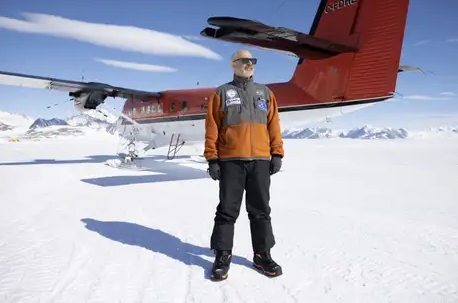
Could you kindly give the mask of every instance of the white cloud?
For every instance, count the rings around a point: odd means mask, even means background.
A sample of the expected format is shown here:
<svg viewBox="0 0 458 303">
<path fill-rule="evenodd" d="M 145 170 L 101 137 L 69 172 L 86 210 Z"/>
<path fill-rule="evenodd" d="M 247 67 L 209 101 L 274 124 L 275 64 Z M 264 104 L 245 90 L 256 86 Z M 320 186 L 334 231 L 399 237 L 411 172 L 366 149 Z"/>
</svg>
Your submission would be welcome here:
<svg viewBox="0 0 458 303">
<path fill-rule="evenodd" d="M 452 119 L 456 121 L 458 120 L 458 113 L 450 113 L 438 112 L 435 112 L 431 113 L 423 113 L 413 114 L 410 116 L 418 118 L 433 119 L 431 118 L 438 119 Z"/>
<path fill-rule="evenodd" d="M 456 96 L 456 94 L 452 92 L 442 92 L 441 95 L 450 96 Z"/>
<path fill-rule="evenodd" d="M 6 29 L 20 32 L 41 34 L 72 39 L 97 45 L 128 51 L 132 51 L 147 54 L 174 56 L 192 56 L 203 57 L 211 59 L 222 60 L 221 56 L 213 51 L 203 46 L 194 43 L 180 36 L 152 30 L 131 26 L 125 26 L 110 24 L 93 23 L 70 19 L 52 15 L 29 13 L 23 13 L 25 20 L 4 17 L 0 17 L 0 27 Z"/>
<path fill-rule="evenodd" d="M 458 126 L 458 113 L 456 112 L 447 113 L 441 112 L 431 112 L 427 113 L 415 113 L 403 115 L 403 121 L 414 124 L 423 126 L 423 128 L 431 127 L 450 126 Z"/>
<path fill-rule="evenodd" d="M 413 44 L 413 45 L 417 46 L 424 45 L 430 42 L 429 40 L 423 40 L 419 41 Z"/>
<path fill-rule="evenodd" d="M 451 39 L 447 39 L 446 42 L 452 43 L 453 42 L 458 42 L 458 38 L 449 38 Z"/>
<path fill-rule="evenodd" d="M 143 71 L 154 72 L 173 72 L 177 71 L 177 69 L 165 66 L 147 64 L 143 63 L 130 62 L 124 61 L 113 60 L 107 59 L 95 58 L 96 61 L 112 66 L 121 68 L 137 70 Z"/>
<path fill-rule="evenodd" d="M 450 98 L 448 97 L 441 97 L 425 95 L 406 95 L 408 96 L 403 96 L 403 99 L 420 100 L 428 100 L 435 101 L 446 100 L 450 100 Z"/>
</svg>

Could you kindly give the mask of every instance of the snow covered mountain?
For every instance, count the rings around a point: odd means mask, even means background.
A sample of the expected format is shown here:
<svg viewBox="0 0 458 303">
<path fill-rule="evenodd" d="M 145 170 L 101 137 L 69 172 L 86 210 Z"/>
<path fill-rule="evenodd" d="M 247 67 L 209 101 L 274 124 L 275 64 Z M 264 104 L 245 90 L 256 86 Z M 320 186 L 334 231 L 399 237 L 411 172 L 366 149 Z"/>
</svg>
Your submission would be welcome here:
<svg viewBox="0 0 458 303">
<path fill-rule="evenodd" d="M 458 126 L 454 127 L 440 127 L 428 128 L 427 130 L 431 132 L 441 133 L 446 132 L 451 132 L 458 133 Z"/>
<path fill-rule="evenodd" d="M 341 138 L 364 139 L 404 139 L 409 136 L 408 132 L 403 128 L 396 129 L 392 128 L 377 128 L 368 126 L 364 126 L 364 127 L 352 129 L 347 132 L 343 132 L 339 134 L 340 139 Z"/>
<path fill-rule="evenodd" d="M 117 123 L 117 117 L 109 113 L 96 111 L 88 111 L 87 113 L 70 116 L 65 119 L 56 119 L 56 118 L 47 120 L 43 119 L 38 119 L 30 126 L 30 130 L 25 135 L 36 137 L 41 135 L 47 137 L 61 135 L 84 135 L 87 130 L 106 132 L 110 134 L 115 134 L 117 130 L 116 121 Z M 37 128 L 42 128 L 41 130 L 37 130 Z M 55 127 L 48 128 L 53 125 Z M 64 127 L 57 127 L 59 126 L 66 126 Z"/>
<path fill-rule="evenodd" d="M 57 118 L 48 119 L 38 118 L 34 122 L 29 128 L 30 129 L 40 128 L 55 125 L 63 125 L 77 127 L 87 127 L 100 129 L 110 127 L 115 123 L 116 125 L 117 117 L 111 114 L 104 112 L 89 111 L 88 113 L 70 116 L 65 119 L 61 119 Z"/>
<path fill-rule="evenodd" d="M 308 139 L 312 139 L 331 138 L 335 136 L 333 130 L 326 128 L 321 127 L 319 128 L 311 128 L 297 129 L 285 130 L 282 134 L 283 138 Z"/>
<path fill-rule="evenodd" d="M 106 112 L 90 111 L 86 113 L 71 116 L 64 119 L 58 118 L 47 119 L 41 118 L 35 119 L 21 114 L 2 112 L 0 110 L 0 136 L 24 138 L 24 139 L 39 138 L 47 138 L 61 136 L 83 136 L 89 131 L 101 131 L 111 134 L 115 134 L 117 130 L 116 123 L 118 117 Z"/>
<path fill-rule="evenodd" d="M 51 126 L 54 125 L 68 125 L 68 123 L 64 120 L 55 118 L 47 120 L 42 118 L 37 118 L 33 123 L 29 128 L 29 129 L 33 129 Z"/>
<path fill-rule="evenodd" d="M 70 126 L 77 127 L 86 127 L 94 129 L 103 130 L 109 133 L 114 134 L 117 129 L 116 125 L 117 117 L 112 115 L 103 116 L 94 114 L 94 115 L 81 114 L 79 115 L 75 115 L 67 118 L 66 121 Z"/>
<path fill-rule="evenodd" d="M 13 127 L 2 122 L 0 122 L 0 131 L 5 131 L 14 129 L 13 128 Z"/>
<path fill-rule="evenodd" d="M 329 128 L 317 127 L 319 128 L 309 128 L 285 130 L 282 134 L 283 138 L 306 139 L 319 139 L 332 138 L 355 139 L 363 139 L 367 140 L 372 139 L 404 139 L 413 137 L 416 138 L 431 136 L 458 135 L 458 127 L 447 127 L 429 128 L 423 131 L 409 131 L 404 128 L 393 128 L 389 127 L 381 128 L 364 125 L 366 126 L 351 129 L 346 131 L 338 130 L 333 130 Z"/>
<path fill-rule="evenodd" d="M 0 111 L 0 137 L 36 138 L 64 136 L 83 136 L 88 132 L 101 132 L 111 134 L 117 134 L 117 123 L 118 117 L 107 112 L 95 111 L 88 111 L 87 113 L 70 116 L 64 119 L 59 118 L 47 119 L 40 118 L 36 119 L 20 114 L 14 113 L 9 113 Z M 420 131 L 409 131 L 404 128 L 389 128 L 391 127 L 379 128 L 366 125 L 365 126 L 346 130 L 340 130 L 323 127 L 312 127 L 297 129 L 287 129 L 282 132 L 283 138 L 288 139 L 362 139 L 366 140 L 373 139 L 396 139 L 417 138 L 440 137 L 458 137 L 458 127 L 433 127 Z"/>
<path fill-rule="evenodd" d="M 7 130 L 7 128 L 10 130 L 16 128 L 27 128 L 34 122 L 33 118 L 30 117 L 19 113 L 12 113 L 1 111 L 0 112 L 0 130 Z"/>
<path fill-rule="evenodd" d="M 0 137 L 16 137 L 26 132 L 31 124 L 34 122 L 34 119 L 25 115 L 18 113 L 12 113 L 0 111 Z"/>
</svg>

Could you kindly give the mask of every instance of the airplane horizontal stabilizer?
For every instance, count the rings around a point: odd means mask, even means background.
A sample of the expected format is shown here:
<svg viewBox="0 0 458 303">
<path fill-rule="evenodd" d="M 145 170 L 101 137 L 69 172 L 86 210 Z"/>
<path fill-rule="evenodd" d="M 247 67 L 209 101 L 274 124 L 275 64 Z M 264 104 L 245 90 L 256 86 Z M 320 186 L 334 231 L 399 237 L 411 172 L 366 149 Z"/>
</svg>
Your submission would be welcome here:
<svg viewBox="0 0 458 303">
<path fill-rule="evenodd" d="M 231 17 L 211 17 L 206 21 L 211 25 L 219 28 L 206 27 L 200 34 L 205 37 L 217 39 L 235 43 L 240 43 L 270 49 L 281 51 L 290 52 L 300 57 L 307 58 L 321 58 L 334 56 L 343 53 L 356 52 L 359 48 L 355 45 L 345 45 L 319 38 L 284 27 L 273 27 L 254 20 L 243 19 Z"/>
<path fill-rule="evenodd" d="M 424 70 L 419 67 L 407 65 L 402 65 L 402 63 L 399 67 L 398 72 L 417 72 L 428 73 L 432 73 L 434 72 Z"/>
</svg>

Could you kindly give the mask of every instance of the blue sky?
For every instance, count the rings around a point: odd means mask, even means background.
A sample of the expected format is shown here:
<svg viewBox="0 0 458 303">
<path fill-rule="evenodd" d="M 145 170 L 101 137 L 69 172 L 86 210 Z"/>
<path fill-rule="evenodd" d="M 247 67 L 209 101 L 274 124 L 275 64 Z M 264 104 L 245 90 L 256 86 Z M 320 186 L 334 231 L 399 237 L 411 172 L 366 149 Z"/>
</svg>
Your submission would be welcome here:
<svg viewBox="0 0 458 303">
<path fill-rule="evenodd" d="M 249 1 L 235 0 L 222 4 L 206 0 L 181 1 L 175 0 L 166 1 L 114 0 L 110 1 L 20 0 L 2 0 L 0 6 L 0 70 L 40 75 L 75 80 L 96 81 L 127 87 L 154 91 L 167 89 L 196 87 L 197 81 L 203 86 L 213 86 L 227 81 L 233 75 L 227 59 L 241 45 L 224 43 L 199 37 L 199 32 L 207 25 L 206 18 L 216 15 L 223 15 L 256 19 L 269 24 L 293 28 L 308 33 L 319 1 L 279 0 L 266 1 L 254 0 Z M 371 124 L 377 126 L 416 126 L 458 125 L 458 63 L 455 58 L 458 51 L 458 20 L 455 16 L 458 6 L 458 2 L 445 0 L 430 1 L 411 0 L 401 63 L 418 66 L 435 74 L 403 73 L 399 75 L 397 90 L 403 97 L 334 119 L 330 126 L 358 126 L 362 124 Z M 66 93 L 0 85 L 0 110 L 27 114 L 35 118 L 65 117 L 76 113 L 70 101 L 46 110 L 47 105 L 64 102 L 69 99 Z M 281 81 L 290 79 L 297 60 L 288 56 L 265 50 L 253 49 L 253 54 L 260 59 L 256 72 L 256 81 L 264 83 Z M 166 72 L 137 70 L 112 66 L 113 61 L 157 65 L 175 70 Z M 85 27 L 60 18 L 96 23 L 142 28 L 146 31 L 120 28 L 116 30 Z M 182 43 L 189 43 L 188 54 L 176 54 Z M 124 101 L 109 98 L 109 104 L 119 109 Z M 39 27 L 24 22 L 42 22 Z M 35 33 L 41 28 L 49 33 L 43 34 Z M 177 40 L 175 36 L 181 36 L 189 41 Z"/>
</svg>

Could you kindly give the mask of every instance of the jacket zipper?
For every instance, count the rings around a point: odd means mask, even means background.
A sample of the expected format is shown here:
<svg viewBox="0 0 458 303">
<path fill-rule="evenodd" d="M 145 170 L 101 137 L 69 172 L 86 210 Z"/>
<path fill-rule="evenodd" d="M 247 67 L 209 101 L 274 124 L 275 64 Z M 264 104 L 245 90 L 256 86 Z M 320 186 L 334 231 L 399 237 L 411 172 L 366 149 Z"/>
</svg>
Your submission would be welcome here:
<svg viewBox="0 0 458 303">
<path fill-rule="evenodd" d="M 250 122 L 249 126 L 250 130 L 250 146 L 251 150 L 250 154 L 250 158 L 253 158 L 253 140 L 252 129 L 253 113 L 253 109 L 251 105 L 250 107 Z M 247 92 L 246 84 L 244 81 L 243 86 L 243 88 L 245 95 L 247 98 L 247 100 L 251 100 L 248 98 L 250 97 L 248 93 Z M 248 105 L 250 104 L 247 101 Z"/>
</svg>

